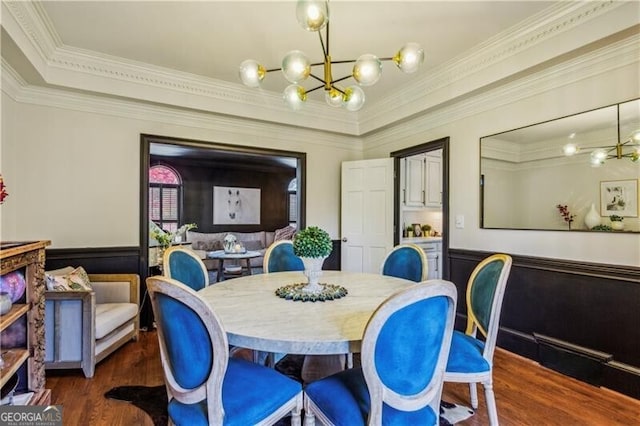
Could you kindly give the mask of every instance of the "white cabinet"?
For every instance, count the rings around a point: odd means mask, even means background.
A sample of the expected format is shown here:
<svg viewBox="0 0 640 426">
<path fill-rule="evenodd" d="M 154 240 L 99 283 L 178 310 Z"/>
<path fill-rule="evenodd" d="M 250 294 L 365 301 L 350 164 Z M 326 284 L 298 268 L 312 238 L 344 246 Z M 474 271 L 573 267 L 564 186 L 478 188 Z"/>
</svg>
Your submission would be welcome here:
<svg viewBox="0 0 640 426">
<path fill-rule="evenodd" d="M 404 158 L 405 166 L 405 184 L 403 198 L 405 205 L 419 207 L 424 206 L 425 194 L 424 190 L 425 172 L 425 155 L 417 155 L 415 156 Z"/>
<path fill-rule="evenodd" d="M 422 242 L 417 244 L 423 251 L 427 259 L 428 268 L 428 272 L 427 279 L 438 279 L 442 278 L 442 257 L 441 242 Z"/>
<path fill-rule="evenodd" d="M 442 203 L 442 170 L 441 163 L 442 165 L 441 157 L 428 153 L 425 157 L 425 205 L 431 207 L 440 207 Z"/>
<path fill-rule="evenodd" d="M 404 158 L 403 163 L 403 193 L 402 195 L 403 205 L 409 207 L 440 207 L 442 195 L 441 170 L 441 158 L 438 150 L 438 154 L 427 153 Z"/>
</svg>

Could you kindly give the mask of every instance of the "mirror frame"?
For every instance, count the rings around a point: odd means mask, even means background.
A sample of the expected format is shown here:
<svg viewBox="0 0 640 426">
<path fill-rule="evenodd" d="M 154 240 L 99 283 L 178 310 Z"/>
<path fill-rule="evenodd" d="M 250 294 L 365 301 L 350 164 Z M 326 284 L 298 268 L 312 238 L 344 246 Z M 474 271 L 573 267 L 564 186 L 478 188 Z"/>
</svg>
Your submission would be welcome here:
<svg viewBox="0 0 640 426">
<path fill-rule="evenodd" d="M 500 160 L 509 158 L 508 146 L 526 139 L 526 135 L 534 135 L 542 129 L 559 128 L 570 125 L 575 126 L 580 123 L 580 127 L 569 131 L 567 127 L 556 133 L 539 137 L 532 137 L 536 148 L 529 150 L 527 162 L 532 161 L 549 160 L 561 163 L 566 162 L 569 154 L 562 155 L 562 149 L 567 143 L 559 146 L 550 142 L 578 135 L 576 140 L 581 147 L 580 158 L 585 158 L 589 163 L 590 153 L 606 144 L 610 154 L 615 156 L 617 145 L 624 145 L 622 153 L 628 156 L 640 154 L 640 140 L 637 135 L 633 140 L 631 134 L 640 131 L 640 98 L 634 98 L 626 101 L 589 110 L 485 136 L 479 137 L 479 225 L 481 229 L 531 230 L 540 231 L 573 231 L 592 232 L 603 231 L 608 233 L 629 234 L 640 234 L 640 212 L 638 206 L 640 195 L 637 190 L 640 185 L 640 173 L 633 171 L 632 178 L 620 177 L 600 180 L 599 194 L 593 197 L 593 204 L 601 205 L 604 199 L 602 193 L 604 185 L 611 182 L 618 182 L 628 186 L 627 190 L 635 188 L 632 204 L 635 214 L 622 216 L 631 218 L 627 223 L 632 222 L 631 228 L 622 232 L 608 232 L 601 229 L 596 230 L 581 228 L 585 217 L 589 211 L 588 203 L 584 206 L 584 200 L 579 200 L 583 205 L 577 207 L 574 213 L 569 207 L 569 215 L 574 214 L 570 221 L 565 219 L 569 226 L 563 229 L 559 225 L 555 227 L 536 227 L 532 222 L 531 227 L 511 225 L 515 223 L 500 222 L 500 218 L 493 221 L 498 223 L 487 227 L 486 190 L 486 161 L 492 159 Z M 609 218 L 614 212 L 598 208 L 597 213 L 602 223 L 607 226 Z M 499 140 L 492 146 L 488 146 L 489 140 L 501 136 L 512 136 L 512 141 L 505 141 L 502 147 Z M 564 219 L 559 203 L 555 214 L 557 218 Z M 619 158 L 638 165 L 640 171 L 640 162 L 631 158 Z M 495 157 L 486 157 L 486 151 L 493 149 Z M 628 104 L 631 114 L 621 114 Z M 551 214 L 548 209 L 543 211 L 547 221 Z M 597 117 L 601 122 L 593 123 L 588 119 Z M 610 157 L 605 163 L 617 160 Z M 574 216 L 576 225 L 572 226 Z M 606 171 L 603 167 L 601 174 Z"/>
</svg>

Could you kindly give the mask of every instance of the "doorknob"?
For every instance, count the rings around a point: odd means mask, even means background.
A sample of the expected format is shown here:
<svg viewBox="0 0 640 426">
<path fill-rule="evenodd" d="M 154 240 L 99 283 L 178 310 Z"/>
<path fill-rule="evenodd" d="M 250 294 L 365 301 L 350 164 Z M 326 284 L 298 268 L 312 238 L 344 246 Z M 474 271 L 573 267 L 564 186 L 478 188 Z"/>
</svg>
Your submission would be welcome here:
<svg viewBox="0 0 640 426">
<path fill-rule="evenodd" d="M 341 239 L 343 240 L 341 241 L 346 243 L 348 241 L 346 237 L 344 237 Z"/>
</svg>

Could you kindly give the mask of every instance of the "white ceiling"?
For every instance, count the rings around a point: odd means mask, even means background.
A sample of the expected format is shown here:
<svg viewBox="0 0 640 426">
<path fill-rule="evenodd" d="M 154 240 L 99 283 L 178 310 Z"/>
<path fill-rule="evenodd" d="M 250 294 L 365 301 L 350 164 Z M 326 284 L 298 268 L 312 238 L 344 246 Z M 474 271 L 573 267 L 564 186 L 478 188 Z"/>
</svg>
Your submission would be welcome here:
<svg viewBox="0 0 640 426">
<path fill-rule="evenodd" d="M 296 1 L 49 1 L 42 4 L 53 29 L 62 44 L 100 54 L 238 84 L 238 66 L 246 58 L 256 59 L 268 68 L 279 68 L 283 55 L 292 50 L 303 50 L 313 62 L 322 62 L 322 51 L 317 34 L 305 31 L 296 21 Z M 392 57 L 404 43 L 411 41 L 421 44 L 426 52 L 425 64 L 418 75 L 405 75 L 390 62 L 385 62 L 382 78 L 376 86 L 365 88 L 366 98 L 372 102 L 383 97 L 399 85 L 405 84 L 469 50 L 474 46 L 506 30 L 552 4 L 553 2 L 531 1 L 348 1 L 332 0 L 330 4 L 330 52 L 333 60 L 349 60 L 369 52 L 380 57 Z M 288 84 L 279 71 L 267 75 L 263 88 L 280 93 Z M 351 65 L 334 66 L 334 79 L 350 74 Z M 307 88 L 317 86 L 316 81 L 310 81 Z M 321 99 L 322 90 L 313 96 Z M 322 75 L 321 67 L 314 72 Z"/>
<path fill-rule="evenodd" d="M 611 43 L 640 28 L 640 2 L 578 1 L 411 1 L 331 0 L 330 5 L 330 51 L 333 61 L 354 59 L 365 52 L 389 58 L 409 40 L 421 44 L 426 54 L 424 66 L 415 74 L 403 74 L 390 62 L 384 62 L 382 79 L 374 86 L 364 88 L 367 100 L 363 109 L 356 113 L 326 106 L 321 91 L 311 94 L 303 111 L 291 112 L 284 106 L 280 93 L 288 84 L 280 72 L 269 73 L 261 89 L 248 89 L 239 82 L 238 66 L 246 58 L 256 59 L 269 68 L 279 68 L 282 57 L 294 48 L 305 52 L 312 62 L 322 62 L 322 53 L 317 34 L 304 31 L 295 20 L 296 1 L 2 1 L 2 45 L 3 91 L 10 76 L 13 87 L 40 86 L 115 99 L 129 100 L 211 114 L 277 123 L 359 137 L 401 121 L 553 65 L 555 59 L 582 54 Z M 333 79 L 350 74 L 351 65 L 334 65 Z M 318 85 L 312 81 L 307 88 Z"/>
</svg>

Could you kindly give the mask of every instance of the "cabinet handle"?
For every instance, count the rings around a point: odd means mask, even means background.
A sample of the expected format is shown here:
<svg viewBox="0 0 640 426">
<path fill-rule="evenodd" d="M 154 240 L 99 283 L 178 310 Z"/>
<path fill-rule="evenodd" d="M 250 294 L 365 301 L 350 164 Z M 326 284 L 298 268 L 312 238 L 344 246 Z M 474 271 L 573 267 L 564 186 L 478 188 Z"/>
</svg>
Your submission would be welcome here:
<svg viewBox="0 0 640 426">
<path fill-rule="evenodd" d="M 422 203 L 425 204 L 426 200 L 425 192 L 423 189 L 422 194 Z"/>
<path fill-rule="evenodd" d="M 435 261 L 436 259 L 435 266 L 435 270 L 438 271 L 439 271 L 439 256 L 436 256 Z"/>
<path fill-rule="evenodd" d="M 403 203 L 406 204 L 406 189 L 403 189 Z"/>
</svg>

